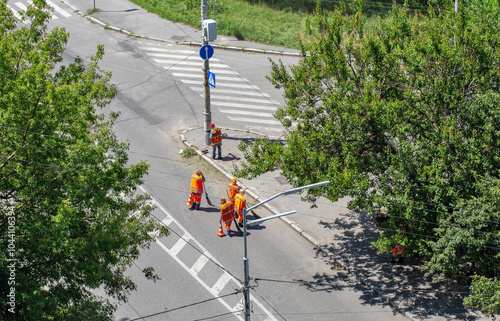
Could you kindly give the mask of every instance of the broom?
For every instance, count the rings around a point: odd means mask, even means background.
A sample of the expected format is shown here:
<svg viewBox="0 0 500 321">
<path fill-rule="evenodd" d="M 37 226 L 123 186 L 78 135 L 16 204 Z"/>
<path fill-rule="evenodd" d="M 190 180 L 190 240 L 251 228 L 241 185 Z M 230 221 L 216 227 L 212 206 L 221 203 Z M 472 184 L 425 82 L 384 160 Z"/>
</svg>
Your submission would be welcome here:
<svg viewBox="0 0 500 321">
<path fill-rule="evenodd" d="M 205 192 L 205 197 L 206 195 L 207 202 L 210 206 L 214 206 L 211 202 L 210 200 L 204 184 L 203 182 L 203 188 Z"/>
</svg>

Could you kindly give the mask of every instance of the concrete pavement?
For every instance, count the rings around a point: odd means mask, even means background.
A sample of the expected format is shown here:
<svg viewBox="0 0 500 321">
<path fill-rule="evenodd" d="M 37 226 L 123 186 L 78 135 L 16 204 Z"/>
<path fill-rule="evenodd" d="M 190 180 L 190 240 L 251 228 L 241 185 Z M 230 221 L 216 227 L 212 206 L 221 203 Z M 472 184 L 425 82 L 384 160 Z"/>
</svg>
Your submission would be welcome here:
<svg viewBox="0 0 500 321">
<path fill-rule="evenodd" d="M 266 205 L 269 211 L 273 214 L 297 209 L 297 213 L 281 219 L 287 224 L 314 245 L 317 252 L 334 268 L 341 268 L 349 270 L 365 285 L 382 296 L 394 307 L 410 319 L 417 320 L 488 320 L 482 314 L 463 307 L 461 296 L 466 295 L 467 288 L 454 282 L 431 283 L 432 276 L 420 271 L 418 262 L 407 260 L 402 265 L 391 265 L 389 255 L 378 253 L 370 243 L 376 240 L 378 231 L 369 214 L 353 212 L 347 209 L 347 198 L 334 203 L 320 199 L 317 203 L 318 207 L 312 210 L 309 204 L 301 201 L 300 195 L 280 196 Z M 109 29 L 139 37 L 180 44 L 201 45 L 201 32 L 194 28 L 162 19 L 126 0 L 96 0 L 96 6 L 101 10 L 86 18 Z M 205 155 L 201 150 L 206 149 L 202 128 L 187 129 L 181 137 L 186 145 L 195 149 L 201 157 L 227 176 L 229 182 L 234 165 L 238 166 L 244 161 L 243 154 L 236 148 L 241 140 L 251 141 L 260 136 L 258 133 L 225 128 L 228 138 L 224 139 L 222 148 L 223 160 L 211 160 L 209 154 Z M 292 187 L 278 172 L 271 172 L 252 180 L 241 180 L 249 195 L 255 199 L 254 204 Z M 298 51 L 239 40 L 235 38 L 219 35 L 219 39 L 210 45 L 228 49 L 297 55 Z M 93 7 L 93 0 L 65 0 L 65 2 L 83 15 Z"/>
<path fill-rule="evenodd" d="M 319 255 L 325 257 L 326 262 L 334 268 L 343 268 L 353 274 L 367 287 L 376 292 L 396 309 L 411 320 L 489 320 L 481 314 L 463 307 L 461 296 L 467 295 L 467 288 L 455 282 L 446 282 L 432 283 L 432 275 L 420 271 L 418 262 L 406 257 L 403 264 L 391 264 L 390 254 L 381 254 L 369 243 L 377 240 L 378 229 L 368 213 L 356 213 L 347 208 L 348 199 L 342 199 L 334 203 L 323 199 L 317 200 L 317 208 L 311 209 L 310 204 L 302 201 L 300 194 L 279 197 L 263 205 L 270 211 L 269 215 L 295 210 L 297 213 L 280 219 L 312 244 Z M 203 128 L 187 129 L 181 136 L 185 145 L 196 150 L 199 156 L 226 176 L 229 184 L 235 166 L 240 166 L 244 159 L 244 154 L 236 148 L 241 141 L 251 142 L 264 136 L 258 134 L 234 129 L 221 128 L 228 136 L 222 143 L 222 160 L 211 160 L 211 147 L 205 145 Z M 251 180 L 238 179 L 238 184 L 242 185 L 253 199 L 249 205 L 254 205 L 268 198 L 293 187 L 277 172 L 270 172 Z M 259 215 L 264 213 L 260 210 Z"/>
</svg>

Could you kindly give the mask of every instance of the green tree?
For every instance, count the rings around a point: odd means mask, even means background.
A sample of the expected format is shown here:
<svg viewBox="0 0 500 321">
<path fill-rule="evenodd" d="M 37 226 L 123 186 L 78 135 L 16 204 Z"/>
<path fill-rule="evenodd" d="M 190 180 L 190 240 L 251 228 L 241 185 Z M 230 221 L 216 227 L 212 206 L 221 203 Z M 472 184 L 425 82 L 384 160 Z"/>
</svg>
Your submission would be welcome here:
<svg viewBox="0 0 500 321">
<path fill-rule="evenodd" d="M 92 293 L 92 289 L 104 289 L 109 296 L 123 301 L 135 285 L 123 272 L 138 257 L 140 248 L 146 248 L 154 238 L 154 230 L 165 236 L 168 230 L 158 227 L 150 217 L 149 196 L 134 193 L 148 167 L 146 163 L 128 164 L 128 144 L 119 142 L 113 133 L 112 126 L 117 114 L 105 117 L 96 110 L 106 105 L 114 97 L 116 90 L 110 83 L 110 74 L 101 71 L 97 65 L 103 54 L 103 48 L 99 47 L 87 66 L 80 57 L 66 65 L 61 58 L 69 35 L 62 29 L 55 28 L 48 32 L 49 6 L 43 1 L 37 0 L 22 14 L 23 24 L 15 20 L 5 0 L 0 0 L 0 130 L 0 303 L 0 320 L 111 320 L 115 306 Z M 148 268 L 143 272 L 154 278 L 152 269 Z"/>
<path fill-rule="evenodd" d="M 332 12 L 319 9 L 309 21 L 308 30 L 315 40 L 311 45 L 303 48 L 305 54 L 298 65 L 287 67 L 280 63 L 272 63 L 271 83 L 284 90 L 286 105 L 278 110 L 275 116 L 288 130 L 284 143 L 261 139 L 252 145 L 240 144 L 247 161 L 235 174 L 249 178 L 277 168 L 295 187 L 325 180 L 333 182 L 328 188 L 308 191 L 334 200 L 346 196 L 352 196 L 351 208 L 387 212 L 388 218 L 375 245 L 382 252 L 390 251 L 395 245 L 405 246 L 405 254 L 421 257 L 428 262 L 427 268 L 445 275 L 469 277 L 461 273 L 465 263 L 472 268 L 467 271 L 489 278 L 496 277 L 500 271 L 498 264 L 491 264 L 498 256 L 500 248 L 499 225 L 475 224 L 470 216 L 467 223 L 460 221 L 480 206 L 466 201 L 488 202 L 480 185 L 488 177 L 498 180 L 500 165 L 500 68 L 498 50 L 500 44 L 498 10 L 487 11 L 478 0 L 456 14 L 451 6 L 442 11 L 430 10 L 426 15 L 416 14 L 401 6 L 394 6 L 389 16 L 366 28 L 363 2 L 359 1 L 355 12 L 349 15 L 342 5 Z M 453 253 L 458 258 L 467 250 L 468 256 L 444 262 L 443 258 Z M 458 247 L 446 243 L 454 236 Z M 451 225 L 464 233 L 452 233 Z M 500 212 L 498 205 L 488 213 Z"/>
</svg>

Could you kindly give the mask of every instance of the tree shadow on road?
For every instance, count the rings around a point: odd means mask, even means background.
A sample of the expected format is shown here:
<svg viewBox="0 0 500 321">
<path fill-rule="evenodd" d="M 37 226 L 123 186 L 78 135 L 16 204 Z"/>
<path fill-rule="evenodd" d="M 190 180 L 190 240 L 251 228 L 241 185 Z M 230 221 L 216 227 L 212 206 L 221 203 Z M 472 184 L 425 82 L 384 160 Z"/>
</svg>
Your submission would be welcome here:
<svg viewBox="0 0 500 321">
<path fill-rule="evenodd" d="M 452 320 L 474 320 L 487 319 L 481 314 L 463 306 L 462 298 L 465 294 L 456 292 L 468 292 L 467 287 L 456 282 L 448 281 L 432 282 L 433 276 L 421 271 L 419 262 L 411 258 L 405 258 L 402 264 L 391 264 L 391 257 L 387 254 L 380 254 L 370 243 L 377 240 L 379 231 L 367 212 L 358 213 L 349 211 L 335 216 L 331 221 L 320 221 L 319 224 L 332 232 L 331 242 L 318 251 L 318 255 L 326 254 L 326 262 L 334 267 L 346 268 L 361 281 L 360 285 L 352 285 L 354 289 L 362 291 L 361 299 L 367 304 L 373 304 L 376 295 L 371 289 L 382 294 L 414 317 L 425 320 L 437 316 Z M 321 277 L 321 288 L 329 289 L 328 284 L 339 280 Z M 330 288 L 336 289 L 333 283 Z"/>
</svg>

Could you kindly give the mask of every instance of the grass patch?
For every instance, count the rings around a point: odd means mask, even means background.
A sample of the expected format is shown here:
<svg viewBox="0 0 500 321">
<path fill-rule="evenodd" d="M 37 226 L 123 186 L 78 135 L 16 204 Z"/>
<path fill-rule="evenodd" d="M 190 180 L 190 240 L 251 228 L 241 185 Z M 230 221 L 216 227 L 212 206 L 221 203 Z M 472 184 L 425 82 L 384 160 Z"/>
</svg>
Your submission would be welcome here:
<svg viewBox="0 0 500 321">
<path fill-rule="evenodd" d="M 88 9 L 86 12 L 87 15 L 92 15 L 94 13 L 102 11 L 98 8 L 93 9 L 95 8 L 91 9 Z"/>
<path fill-rule="evenodd" d="M 181 153 L 181 157 L 185 159 L 190 158 L 196 155 L 197 155 L 196 150 L 192 148 L 185 148 L 187 149 L 183 149 Z"/>
<path fill-rule="evenodd" d="M 264 1 L 228 0 L 215 0 L 215 18 L 219 35 L 226 35 L 250 41 L 291 48 L 298 48 L 299 40 L 305 36 L 305 18 L 310 9 L 315 6 L 315 2 L 304 0 L 300 1 L 296 0 L 279 1 L 273 0 Z M 201 17 L 200 9 L 201 1 L 197 0 L 131 0 L 136 4 L 151 12 L 169 20 L 183 23 L 199 29 Z M 209 3 L 209 18 L 213 18 L 213 6 Z"/>
<path fill-rule="evenodd" d="M 237 39 L 290 48 L 300 49 L 299 42 L 310 43 L 311 39 L 306 33 L 306 17 L 314 11 L 318 2 L 317 0 L 213 0 L 208 2 L 208 18 L 217 20 L 217 34 L 236 37 Z M 200 0 L 130 0 L 135 4 L 165 19 L 186 24 L 199 30 L 201 26 Z M 374 24 L 378 23 L 377 16 L 383 17 L 391 7 L 393 0 L 375 0 L 365 8 L 365 12 L 369 17 L 366 24 L 366 30 Z M 328 10 L 332 10 L 338 5 L 336 1 L 319 1 L 320 5 Z M 354 8 L 356 1 L 350 0 L 348 7 Z M 415 5 L 420 5 L 428 0 L 416 0 Z M 352 8 L 346 11 L 353 12 Z M 215 10 L 213 5 L 215 1 Z"/>
</svg>

